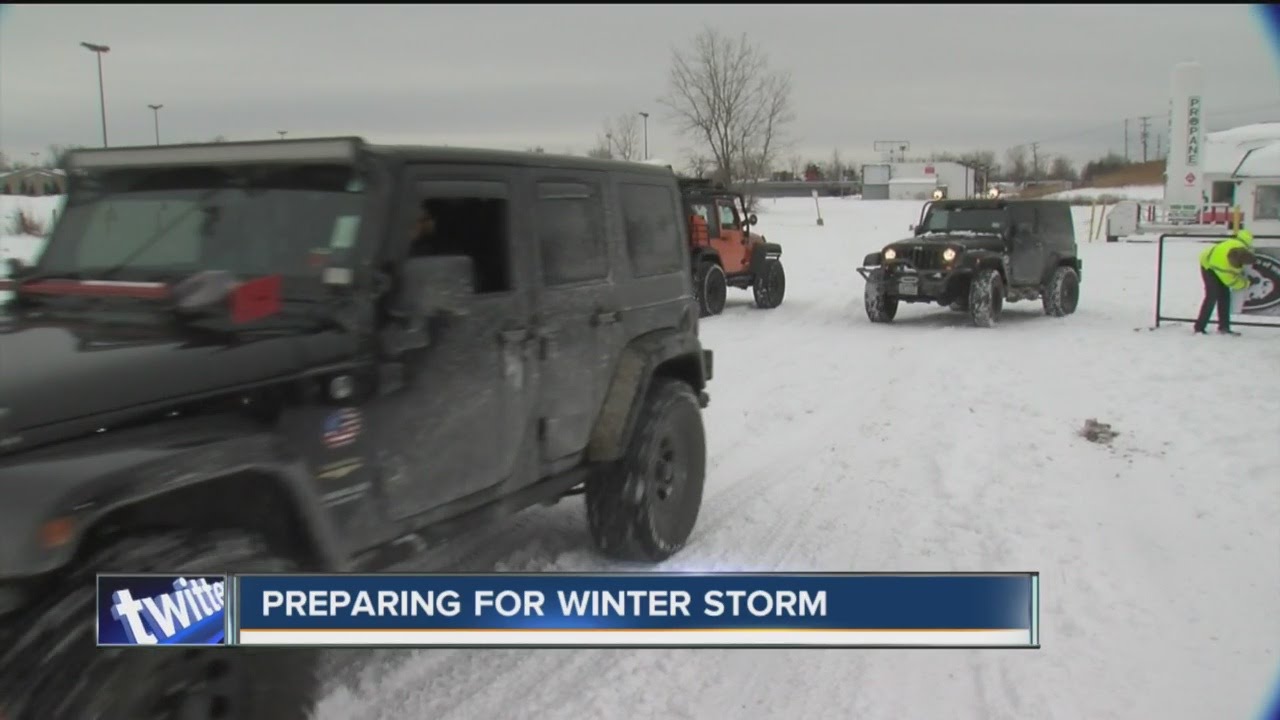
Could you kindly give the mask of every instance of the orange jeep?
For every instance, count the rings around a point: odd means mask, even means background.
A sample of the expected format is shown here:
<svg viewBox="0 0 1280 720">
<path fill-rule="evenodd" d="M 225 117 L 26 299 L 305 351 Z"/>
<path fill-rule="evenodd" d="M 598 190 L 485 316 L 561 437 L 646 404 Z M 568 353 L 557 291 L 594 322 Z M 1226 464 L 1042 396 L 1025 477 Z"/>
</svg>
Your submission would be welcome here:
<svg viewBox="0 0 1280 720">
<path fill-rule="evenodd" d="M 764 309 L 777 308 L 782 302 L 785 291 L 785 274 L 780 259 L 781 245 L 767 242 L 765 237 L 749 231 L 758 223 L 755 214 L 746 215 L 743 196 L 705 180 L 681 179 L 686 213 L 690 220 L 691 264 L 695 294 L 699 302 L 701 316 L 717 315 L 724 310 L 728 286 L 744 289 L 751 287 L 757 307 Z"/>
</svg>

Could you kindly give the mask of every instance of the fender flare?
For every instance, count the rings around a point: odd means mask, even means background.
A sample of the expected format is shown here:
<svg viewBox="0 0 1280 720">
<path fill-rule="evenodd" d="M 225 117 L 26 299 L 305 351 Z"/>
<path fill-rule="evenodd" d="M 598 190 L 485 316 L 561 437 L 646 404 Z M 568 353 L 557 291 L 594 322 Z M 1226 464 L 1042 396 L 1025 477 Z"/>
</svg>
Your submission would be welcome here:
<svg viewBox="0 0 1280 720">
<path fill-rule="evenodd" d="M 211 443 L 175 447 L 170 451 L 145 451 L 126 449 L 77 456 L 67 474 L 67 463 L 52 459 L 47 463 L 20 464 L 15 468 L 34 475 L 22 506 L 0 514 L 15 541 L 8 551 L 0 550 L 0 576 L 35 576 L 60 569 L 75 559 L 82 548 L 115 519 L 136 511 L 148 519 L 148 525 L 169 524 L 180 527 L 198 527 L 207 519 L 208 505 L 186 502 L 203 491 L 216 498 L 222 492 L 242 497 L 246 487 L 280 502 L 270 509 L 287 512 L 289 517 L 274 519 L 260 528 L 267 531 L 289 529 L 291 546 L 305 565 L 324 570 L 341 570 L 347 563 L 310 472 L 301 460 L 284 457 L 275 436 L 261 433 L 222 439 Z M 50 547 L 41 543 L 41 530 L 56 519 L 70 528 L 68 539 Z M 180 508 L 176 513 L 153 517 L 158 508 Z M 243 527 L 255 529 L 253 522 L 246 522 Z M 82 466 L 87 472 L 74 472 Z"/>
<path fill-rule="evenodd" d="M 609 462 L 619 460 L 625 451 L 644 399 L 655 376 L 668 376 L 688 382 L 706 405 L 705 388 L 712 375 L 711 352 L 703 349 L 696 336 L 687 330 L 669 328 L 648 333 L 633 340 L 621 353 L 587 447 L 587 458 L 593 462 Z"/>
</svg>

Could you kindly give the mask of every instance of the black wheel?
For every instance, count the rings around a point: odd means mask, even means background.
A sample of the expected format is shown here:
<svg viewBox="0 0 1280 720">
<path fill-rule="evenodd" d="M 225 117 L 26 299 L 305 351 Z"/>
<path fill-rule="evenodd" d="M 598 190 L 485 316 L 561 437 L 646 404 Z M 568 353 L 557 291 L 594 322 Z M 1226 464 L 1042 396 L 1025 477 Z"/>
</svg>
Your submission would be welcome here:
<svg viewBox="0 0 1280 720">
<path fill-rule="evenodd" d="M 972 280 L 969 293 L 969 311 L 973 324 L 978 327 L 990 328 L 995 326 L 1002 311 L 1004 302 L 1004 286 L 1002 276 L 994 268 L 977 271 Z"/>
<path fill-rule="evenodd" d="M 864 304 L 867 316 L 874 323 L 890 323 L 896 316 L 899 302 L 897 297 L 888 296 L 885 290 L 882 273 L 876 271 L 867 281 L 864 288 Z"/>
<path fill-rule="evenodd" d="M 178 718 L 276 720 L 306 720 L 312 711 L 318 695 L 318 650 L 235 648 L 130 650 L 95 647 L 96 596 L 94 575 L 99 572 L 222 574 L 232 572 L 270 573 L 295 571 L 293 564 L 273 555 L 251 536 L 233 532 L 196 536 L 177 534 L 149 535 L 122 540 L 85 559 L 44 592 L 34 606 L 0 628 L 0 717 L 16 720 L 28 718 L 43 720 L 142 720 Z"/>
<path fill-rule="evenodd" d="M 1042 301 L 1045 313 L 1050 316 L 1061 317 L 1074 313 L 1077 309 L 1079 298 L 1079 277 L 1075 269 L 1069 267 L 1061 266 L 1055 269 L 1042 293 Z"/>
<path fill-rule="evenodd" d="M 766 262 L 764 270 L 756 275 L 753 282 L 753 295 L 757 307 L 763 309 L 772 309 L 778 307 L 782 302 L 785 294 L 786 284 L 785 272 L 781 263 L 775 260 L 770 260 Z"/>
<path fill-rule="evenodd" d="M 727 294 L 727 282 L 723 269 L 716 263 L 709 261 L 702 261 L 695 272 L 694 279 L 695 294 L 698 300 L 701 318 L 720 314 L 724 310 Z"/>
<path fill-rule="evenodd" d="M 610 470 L 600 472 L 587 483 L 585 498 L 590 533 L 597 548 L 605 554 L 616 559 L 659 562 L 670 557 L 683 548 L 695 525 L 701 505 L 705 476 L 705 438 L 699 403 L 691 387 L 684 382 L 657 376 L 648 392 L 624 457 Z"/>
</svg>

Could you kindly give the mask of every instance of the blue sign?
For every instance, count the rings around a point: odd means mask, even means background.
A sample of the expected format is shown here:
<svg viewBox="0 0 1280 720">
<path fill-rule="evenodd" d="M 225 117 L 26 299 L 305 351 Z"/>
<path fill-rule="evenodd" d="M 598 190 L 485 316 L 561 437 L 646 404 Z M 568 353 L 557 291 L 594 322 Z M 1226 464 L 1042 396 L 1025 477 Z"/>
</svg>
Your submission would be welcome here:
<svg viewBox="0 0 1280 720">
<path fill-rule="evenodd" d="M 236 576 L 236 643 L 269 645 L 456 646 L 546 646 L 1038 647 L 1038 574 L 636 574 L 292 575 Z"/>
</svg>

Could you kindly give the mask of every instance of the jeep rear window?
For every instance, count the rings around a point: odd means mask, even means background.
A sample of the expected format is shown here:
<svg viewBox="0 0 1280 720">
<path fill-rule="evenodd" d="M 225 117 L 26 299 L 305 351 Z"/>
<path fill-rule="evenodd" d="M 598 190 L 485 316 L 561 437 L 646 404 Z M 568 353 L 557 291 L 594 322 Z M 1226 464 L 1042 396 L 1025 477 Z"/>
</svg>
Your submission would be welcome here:
<svg viewBox="0 0 1280 720">
<path fill-rule="evenodd" d="M 924 232 L 1002 232 L 1007 224 L 1007 216 L 1003 210 L 994 208 L 935 208 L 929 210 L 922 228 Z"/>
<path fill-rule="evenodd" d="M 620 189 L 629 255 L 636 276 L 643 277 L 682 270 L 684 261 L 682 231 L 688 231 L 682 222 L 681 201 L 668 186 L 652 184 L 622 183 Z"/>
<path fill-rule="evenodd" d="M 243 167 L 109 170 L 76 180 L 59 223 L 38 265 L 42 274 L 73 275 L 90 279 L 107 275 L 120 280 L 173 281 L 204 270 L 227 270 L 242 278 L 278 274 L 287 279 L 318 280 L 324 267 L 354 249 L 364 202 L 363 182 L 348 167 Z"/>
</svg>

